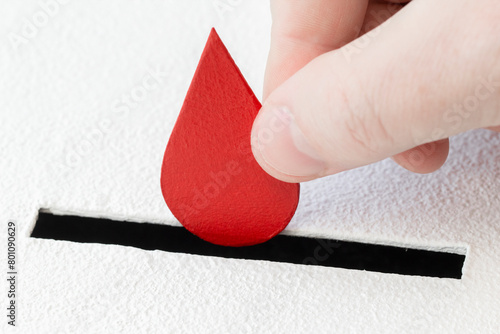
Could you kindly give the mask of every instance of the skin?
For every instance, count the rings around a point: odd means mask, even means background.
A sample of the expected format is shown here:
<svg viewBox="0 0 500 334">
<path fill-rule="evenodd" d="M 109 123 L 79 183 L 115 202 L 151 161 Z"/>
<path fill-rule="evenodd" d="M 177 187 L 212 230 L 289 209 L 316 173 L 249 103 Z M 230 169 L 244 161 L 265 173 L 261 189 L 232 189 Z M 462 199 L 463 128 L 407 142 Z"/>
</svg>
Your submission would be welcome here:
<svg viewBox="0 0 500 334">
<path fill-rule="evenodd" d="M 263 100 L 264 104 L 252 128 L 252 150 L 257 161 L 270 175 L 287 182 L 304 182 L 379 161 L 389 157 L 404 168 L 417 173 L 430 173 L 440 168 L 446 161 L 449 149 L 449 137 L 472 129 L 485 128 L 500 131 L 500 2 L 496 0 L 484 0 L 480 2 L 461 0 L 416 0 L 410 1 L 354 0 L 271 0 L 272 24 L 271 44 L 265 76 Z M 290 130 L 287 121 L 284 127 L 271 125 L 273 112 L 285 108 L 295 130 Z M 271 140 L 263 140 L 262 133 L 272 129 Z"/>
</svg>

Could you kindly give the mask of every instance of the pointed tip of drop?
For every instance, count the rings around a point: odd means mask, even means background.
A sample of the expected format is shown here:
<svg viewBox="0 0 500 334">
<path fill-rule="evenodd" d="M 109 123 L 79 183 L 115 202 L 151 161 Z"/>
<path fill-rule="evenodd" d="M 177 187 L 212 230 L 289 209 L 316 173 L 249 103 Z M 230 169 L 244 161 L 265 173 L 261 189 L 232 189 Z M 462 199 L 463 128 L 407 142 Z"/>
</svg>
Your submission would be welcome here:
<svg viewBox="0 0 500 334">
<path fill-rule="evenodd" d="M 207 41 L 197 68 L 197 71 L 205 66 L 205 63 L 212 64 L 211 67 L 216 62 L 221 70 L 226 71 L 227 68 L 223 64 L 229 65 L 233 67 L 248 91 L 248 93 L 252 98 L 256 106 L 258 106 L 257 110 L 261 109 L 261 105 L 259 101 L 248 84 L 240 70 L 219 35 L 214 27 L 212 27 Z M 213 59 L 211 61 L 207 62 L 208 57 Z M 195 72 L 195 78 L 197 75 Z M 215 62 L 213 60 L 216 59 Z"/>
<path fill-rule="evenodd" d="M 194 81 L 203 73 L 208 69 L 214 69 L 222 63 L 227 62 L 227 59 L 234 63 L 234 61 L 230 55 L 228 51 L 215 29 L 212 27 L 204 48 L 201 55 L 193 80 Z"/>
<path fill-rule="evenodd" d="M 209 42 L 211 40 L 219 40 L 219 41 L 221 40 L 220 37 L 217 32 L 215 28 L 213 26 L 210 31 L 209 38 L 208 37 Z"/>
<path fill-rule="evenodd" d="M 227 59 L 237 68 L 235 63 L 229 52 L 216 31 L 214 27 L 212 27 L 204 49 L 202 54 L 201 59 L 198 65 L 200 67 L 207 56 L 212 55 L 217 55 L 218 59 L 223 59 L 223 58 Z M 239 69 L 238 70 L 239 73 Z"/>
</svg>

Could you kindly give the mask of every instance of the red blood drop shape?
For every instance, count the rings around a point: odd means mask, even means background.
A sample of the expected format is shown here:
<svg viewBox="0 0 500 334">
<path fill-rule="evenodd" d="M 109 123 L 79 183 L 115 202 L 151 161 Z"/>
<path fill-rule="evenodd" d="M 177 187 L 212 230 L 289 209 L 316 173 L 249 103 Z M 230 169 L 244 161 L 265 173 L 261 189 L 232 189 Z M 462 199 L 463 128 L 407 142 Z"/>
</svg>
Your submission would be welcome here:
<svg viewBox="0 0 500 334">
<path fill-rule="evenodd" d="M 245 246 L 261 243 L 275 236 L 285 228 L 293 216 L 297 206 L 299 197 L 299 185 L 280 181 L 267 174 L 256 162 L 251 151 L 251 140 L 250 135 L 253 122 L 261 106 L 214 29 L 212 29 L 174 128 L 165 151 L 161 174 L 161 185 L 163 196 L 170 210 L 185 228 L 201 238 L 212 243 L 227 246 Z"/>
</svg>

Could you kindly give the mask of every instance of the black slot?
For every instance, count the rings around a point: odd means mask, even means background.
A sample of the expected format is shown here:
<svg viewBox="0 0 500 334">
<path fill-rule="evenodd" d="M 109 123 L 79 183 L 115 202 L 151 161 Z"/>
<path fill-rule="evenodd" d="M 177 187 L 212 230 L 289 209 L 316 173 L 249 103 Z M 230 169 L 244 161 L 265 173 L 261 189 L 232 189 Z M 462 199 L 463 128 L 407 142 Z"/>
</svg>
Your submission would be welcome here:
<svg viewBox="0 0 500 334">
<path fill-rule="evenodd" d="M 134 247 L 146 250 L 157 250 L 229 258 L 268 261 L 372 271 L 386 273 L 460 279 L 465 256 L 458 254 L 373 244 L 369 244 L 347 241 L 280 235 L 262 244 L 243 247 L 228 247 L 211 244 L 197 237 L 182 227 L 178 227 L 147 223 L 138 223 L 98 218 L 64 215 L 56 215 L 44 212 L 40 212 L 31 237 L 87 243 L 113 244 Z"/>
</svg>

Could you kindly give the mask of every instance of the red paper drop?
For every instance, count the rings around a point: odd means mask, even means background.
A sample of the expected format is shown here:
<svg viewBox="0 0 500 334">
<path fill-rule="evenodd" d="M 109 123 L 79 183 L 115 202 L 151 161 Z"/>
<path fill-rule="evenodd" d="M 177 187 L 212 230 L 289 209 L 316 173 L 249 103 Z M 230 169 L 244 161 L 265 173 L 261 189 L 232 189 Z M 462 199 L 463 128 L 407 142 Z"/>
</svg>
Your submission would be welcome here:
<svg viewBox="0 0 500 334">
<path fill-rule="evenodd" d="M 161 185 L 163 196 L 170 210 L 181 223 L 190 231 L 201 238 L 215 244 L 230 246 L 245 246 L 261 243 L 275 236 L 285 228 L 293 216 L 297 206 L 299 197 L 299 185 L 280 181 L 267 174 L 256 162 L 251 151 L 250 135 L 253 122 L 261 106 L 214 29 L 212 29 L 166 149 L 161 172 Z"/>
</svg>

